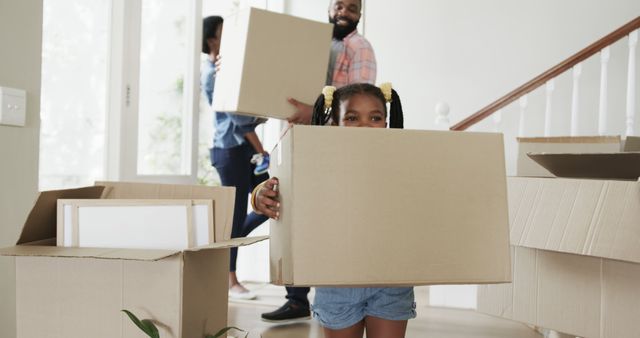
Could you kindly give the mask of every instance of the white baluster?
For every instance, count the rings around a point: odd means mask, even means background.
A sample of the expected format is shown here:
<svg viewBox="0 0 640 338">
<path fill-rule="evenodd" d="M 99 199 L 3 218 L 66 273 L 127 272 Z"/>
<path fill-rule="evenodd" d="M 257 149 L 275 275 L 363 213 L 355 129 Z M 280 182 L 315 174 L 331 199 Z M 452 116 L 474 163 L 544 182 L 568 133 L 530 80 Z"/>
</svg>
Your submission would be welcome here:
<svg viewBox="0 0 640 338">
<path fill-rule="evenodd" d="M 547 137 L 551 136 L 551 125 L 552 103 L 552 97 L 555 87 L 553 79 L 546 82 L 546 98 L 544 126 L 544 136 Z"/>
<path fill-rule="evenodd" d="M 638 40 L 638 29 L 629 35 L 628 42 L 629 49 L 628 72 L 627 86 L 626 109 L 626 135 L 630 136 L 634 135 L 635 102 L 636 80 L 636 48 Z"/>
<path fill-rule="evenodd" d="M 449 130 L 450 126 L 449 116 L 450 110 L 450 106 L 445 102 L 441 101 L 436 104 L 435 109 L 436 114 L 435 125 L 435 130 Z"/>
<path fill-rule="evenodd" d="M 502 110 L 498 110 L 492 114 L 493 127 L 493 131 L 497 133 L 498 132 L 500 132 L 500 127 L 502 120 Z"/>
<path fill-rule="evenodd" d="M 608 64 L 610 56 L 610 47 L 605 47 L 601 52 L 600 56 L 601 60 L 600 91 L 599 108 L 598 131 L 599 135 L 606 135 L 607 131 L 607 116 L 608 82 Z"/>
<path fill-rule="evenodd" d="M 580 63 L 573 66 L 573 84 L 572 95 L 571 118 L 571 123 L 570 136 L 577 136 L 579 132 L 578 130 L 579 126 L 579 82 L 582 71 L 582 67 Z"/>
<path fill-rule="evenodd" d="M 519 99 L 519 105 L 520 109 L 519 114 L 519 123 L 518 136 L 520 137 L 524 137 L 525 135 L 525 113 L 528 103 L 527 96 L 525 95 Z"/>
</svg>

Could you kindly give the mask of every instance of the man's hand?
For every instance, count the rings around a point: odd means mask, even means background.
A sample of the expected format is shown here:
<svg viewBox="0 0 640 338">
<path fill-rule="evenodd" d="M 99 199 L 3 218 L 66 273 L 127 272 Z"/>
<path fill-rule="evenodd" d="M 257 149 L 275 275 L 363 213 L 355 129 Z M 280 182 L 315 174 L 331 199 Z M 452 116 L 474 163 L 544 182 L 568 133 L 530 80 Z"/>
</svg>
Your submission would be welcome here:
<svg viewBox="0 0 640 338">
<path fill-rule="evenodd" d="M 273 219 L 278 220 L 280 215 L 280 204 L 278 200 L 278 179 L 274 177 L 269 179 L 256 191 L 255 202 L 255 206 L 258 212 L 262 213 L 268 217 Z"/>
<path fill-rule="evenodd" d="M 304 103 L 298 101 L 289 97 L 287 101 L 295 107 L 296 111 L 292 116 L 287 119 L 288 123 L 299 124 L 311 124 L 312 113 L 313 107 Z"/>
</svg>

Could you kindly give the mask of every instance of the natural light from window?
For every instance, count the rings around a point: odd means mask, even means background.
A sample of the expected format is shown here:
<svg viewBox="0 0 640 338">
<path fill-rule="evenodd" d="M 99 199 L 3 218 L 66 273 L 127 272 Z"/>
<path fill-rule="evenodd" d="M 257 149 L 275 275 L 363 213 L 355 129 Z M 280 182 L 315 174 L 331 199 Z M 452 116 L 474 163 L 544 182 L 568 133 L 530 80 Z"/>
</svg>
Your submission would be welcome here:
<svg viewBox="0 0 640 338">
<path fill-rule="evenodd" d="M 105 124 L 108 46 L 109 46 L 109 21 L 110 9 L 109 0 L 84 1 L 80 0 L 45 0 L 43 8 L 43 38 L 40 161 L 40 172 L 39 189 L 44 190 L 93 184 L 94 180 L 104 178 Z"/>
</svg>

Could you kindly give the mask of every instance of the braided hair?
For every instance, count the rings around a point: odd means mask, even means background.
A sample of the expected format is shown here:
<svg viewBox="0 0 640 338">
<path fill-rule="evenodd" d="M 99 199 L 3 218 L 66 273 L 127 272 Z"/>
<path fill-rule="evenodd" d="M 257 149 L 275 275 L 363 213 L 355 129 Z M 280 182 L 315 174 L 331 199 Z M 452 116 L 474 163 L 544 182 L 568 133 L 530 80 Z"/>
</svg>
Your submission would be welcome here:
<svg viewBox="0 0 640 338">
<path fill-rule="evenodd" d="M 353 96 L 358 95 L 367 95 L 376 98 L 382 102 L 385 109 L 385 117 L 389 115 L 389 127 L 403 129 L 403 113 L 400 99 L 396 91 L 391 88 L 391 95 L 389 109 L 387 113 L 386 101 L 385 96 L 379 87 L 365 83 L 358 83 L 345 86 L 338 89 L 333 92 L 333 96 L 330 107 L 325 107 L 325 94 L 321 94 L 316 101 L 313 108 L 313 112 L 311 125 L 325 125 L 330 122 L 337 124 L 340 119 L 339 112 L 341 103 Z"/>
</svg>

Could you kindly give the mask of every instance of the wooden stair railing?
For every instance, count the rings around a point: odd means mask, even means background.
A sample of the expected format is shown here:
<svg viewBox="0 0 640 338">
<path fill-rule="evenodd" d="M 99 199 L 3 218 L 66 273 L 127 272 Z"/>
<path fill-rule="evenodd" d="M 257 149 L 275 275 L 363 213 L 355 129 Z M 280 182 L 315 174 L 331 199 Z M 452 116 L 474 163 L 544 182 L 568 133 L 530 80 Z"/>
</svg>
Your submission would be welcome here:
<svg viewBox="0 0 640 338">
<path fill-rule="evenodd" d="M 463 131 L 486 118 L 516 100 L 541 86 L 559 75 L 570 69 L 631 33 L 640 28 L 640 15 L 631 21 L 565 60 L 495 101 L 451 127 L 450 130 L 457 131 Z"/>
</svg>

